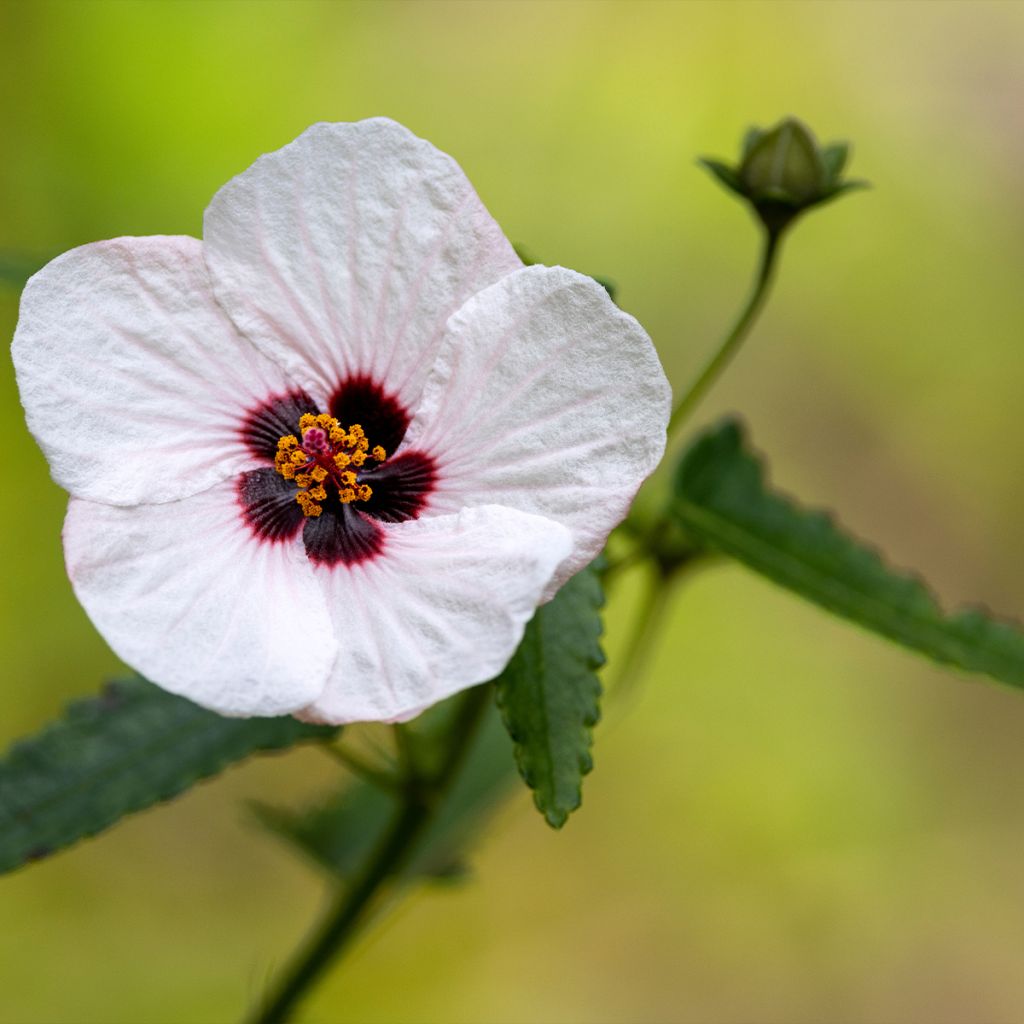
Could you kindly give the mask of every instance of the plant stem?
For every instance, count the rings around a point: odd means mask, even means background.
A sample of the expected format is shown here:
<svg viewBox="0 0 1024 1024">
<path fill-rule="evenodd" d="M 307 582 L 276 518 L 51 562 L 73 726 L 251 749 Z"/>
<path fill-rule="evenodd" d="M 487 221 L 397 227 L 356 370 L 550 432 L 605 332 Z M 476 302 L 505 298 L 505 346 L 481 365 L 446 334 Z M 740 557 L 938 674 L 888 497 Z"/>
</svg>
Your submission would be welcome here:
<svg viewBox="0 0 1024 1024">
<path fill-rule="evenodd" d="M 401 802 L 390 827 L 350 885 L 339 897 L 321 924 L 288 968 L 263 1005 L 250 1019 L 253 1024 L 283 1024 L 335 959 L 356 936 L 376 905 L 385 883 L 397 876 L 408 861 L 446 791 L 462 764 L 478 725 L 491 700 L 490 686 L 481 685 L 464 692 L 448 736 L 444 758 L 437 770 L 428 777 L 413 775 L 407 779 L 401 795 Z"/>
<path fill-rule="evenodd" d="M 768 295 L 776 266 L 782 234 L 766 230 L 757 275 L 750 295 L 738 318 L 715 354 L 689 389 L 674 406 L 668 426 L 669 437 L 694 408 L 737 352 L 764 305 Z"/>
<path fill-rule="evenodd" d="M 668 600 L 672 579 L 654 566 L 645 585 L 645 591 L 632 625 L 632 633 L 620 657 L 617 670 L 608 690 L 613 699 L 625 695 L 629 691 L 645 666 L 651 651 L 654 634 L 661 623 L 668 606 Z"/>
<path fill-rule="evenodd" d="M 390 792 L 395 792 L 400 786 L 400 780 L 375 766 L 351 749 L 327 743 L 321 745 L 321 749 L 333 759 L 343 765 L 351 772 L 366 781 L 380 788 Z"/>
</svg>

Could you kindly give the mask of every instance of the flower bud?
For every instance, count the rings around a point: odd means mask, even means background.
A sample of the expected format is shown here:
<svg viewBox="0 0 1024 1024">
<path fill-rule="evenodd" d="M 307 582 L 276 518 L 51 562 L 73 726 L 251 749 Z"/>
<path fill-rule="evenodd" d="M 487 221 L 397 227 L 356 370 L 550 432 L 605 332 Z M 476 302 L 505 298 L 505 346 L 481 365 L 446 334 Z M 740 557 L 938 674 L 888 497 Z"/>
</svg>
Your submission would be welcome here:
<svg viewBox="0 0 1024 1024">
<path fill-rule="evenodd" d="M 745 137 L 738 166 L 732 167 L 720 161 L 704 158 L 699 160 L 724 186 L 750 203 L 758 217 L 770 232 L 779 233 L 803 211 L 853 189 L 866 187 L 866 182 L 841 179 L 849 154 L 848 143 L 836 143 L 821 148 L 811 131 L 801 122 L 793 118 L 786 118 L 773 128 L 766 130 L 751 128 Z"/>
</svg>

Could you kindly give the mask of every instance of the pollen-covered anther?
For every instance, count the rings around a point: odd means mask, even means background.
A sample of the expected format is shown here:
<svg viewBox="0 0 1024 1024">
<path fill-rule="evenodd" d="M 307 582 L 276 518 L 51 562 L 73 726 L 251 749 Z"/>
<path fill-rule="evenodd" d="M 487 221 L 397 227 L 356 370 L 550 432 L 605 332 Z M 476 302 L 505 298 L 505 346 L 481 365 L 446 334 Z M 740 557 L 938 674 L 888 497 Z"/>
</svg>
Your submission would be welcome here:
<svg viewBox="0 0 1024 1024">
<path fill-rule="evenodd" d="M 310 517 L 319 516 L 322 512 L 322 507 L 313 500 L 308 492 L 301 491 L 296 494 L 296 501 L 300 506 L 305 516 Z"/>
<path fill-rule="evenodd" d="M 375 463 L 383 463 L 387 457 L 385 449 L 379 445 L 372 447 L 361 425 L 357 423 L 345 428 L 331 415 L 306 413 L 299 418 L 299 435 L 284 435 L 279 439 L 274 461 L 276 471 L 287 480 L 293 480 L 299 489 L 295 497 L 305 516 L 318 516 L 324 511 L 320 503 L 326 501 L 331 488 L 336 489 L 338 500 L 343 504 L 369 500 L 374 492 L 368 484 L 360 482 L 360 471 L 370 457 Z"/>
</svg>

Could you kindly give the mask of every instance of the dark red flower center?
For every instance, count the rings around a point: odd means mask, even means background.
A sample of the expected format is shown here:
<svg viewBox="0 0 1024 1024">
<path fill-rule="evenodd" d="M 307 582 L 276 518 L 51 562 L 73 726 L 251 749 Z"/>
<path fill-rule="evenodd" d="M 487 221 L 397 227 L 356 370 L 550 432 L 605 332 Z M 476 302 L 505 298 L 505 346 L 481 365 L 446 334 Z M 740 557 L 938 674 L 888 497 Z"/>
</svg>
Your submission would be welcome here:
<svg viewBox="0 0 1024 1024">
<path fill-rule="evenodd" d="M 400 445 L 410 422 L 402 406 L 369 378 L 351 378 L 337 389 L 325 413 L 302 390 L 274 397 L 250 412 L 240 430 L 242 440 L 255 455 L 268 461 L 268 466 L 239 475 L 235 486 L 243 519 L 259 540 L 273 543 L 291 540 L 301 529 L 307 556 L 318 565 L 354 565 L 374 557 L 384 549 L 385 535 L 380 522 L 399 522 L 419 516 L 435 483 L 435 465 L 431 456 L 412 450 L 392 454 Z"/>
</svg>

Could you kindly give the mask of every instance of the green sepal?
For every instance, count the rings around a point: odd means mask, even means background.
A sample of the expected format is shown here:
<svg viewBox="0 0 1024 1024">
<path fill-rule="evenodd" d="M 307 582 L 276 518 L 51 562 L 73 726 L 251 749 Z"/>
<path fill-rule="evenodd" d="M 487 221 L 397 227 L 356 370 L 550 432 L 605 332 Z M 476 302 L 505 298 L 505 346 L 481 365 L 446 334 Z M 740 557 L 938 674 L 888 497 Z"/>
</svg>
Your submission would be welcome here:
<svg viewBox="0 0 1024 1024">
<path fill-rule="evenodd" d="M 850 535 L 826 512 L 806 509 L 768 486 L 763 460 L 748 448 L 741 424 L 730 418 L 701 434 L 683 456 L 676 478 L 676 513 L 685 529 L 698 540 L 729 555 L 769 579 L 844 618 L 937 661 L 969 671 L 983 673 L 1015 687 L 1024 687 L 1024 635 L 1018 627 L 976 607 L 946 614 L 921 578 L 889 568 L 878 551 Z"/>
<path fill-rule="evenodd" d="M 825 170 L 827 185 L 832 186 L 837 184 L 850 156 L 850 145 L 844 141 L 823 146 L 820 151 L 821 160 Z"/>
<path fill-rule="evenodd" d="M 741 183 L 736 170 L 723 162 L 712 158 L 699 157 L 697 163 L 708 171 L 727 189 L 740 196 L 746 198 L 746 193 Z"/>
<path fill-rule="evenodd" d="M 746 158 L 753 148 L 767 132 L 765 130 L 751 125 L 747 130 L 741 144 L 741 161 Z"/>
<path fill-rule="evenodd" d="M 71 703 L 64 717 L 35 735 L 15 743 L 0 762 L 0 874 L 54 853 L 82 838 L 96 834 L 127 815 L 172 798 L 198 782 L 255 753 L 285 749 L 301 741 L 326 740 L 338 730 L 301 723 L 292 717 L 236 719 L 226 718 L 166 692 L 138 677 L 108 685 L 100 696 Z"/>
<path fill-rule="evenodd" d="M 552 827 L 559 829 L 580 805 L 583 776 L 592 769 L 591 730 L 598 720 L 601 689 L 597 671 L 605 660 L 601 648 L 603 594 L 599 577 L 599 564 L 593 564 L 567 582 L 552 601 L 540 607 L 526 629 L 521 645 L 497 681 L 497 699 L 515 748 L 515 759 L 524 782 L 533 790 L 535 805 Z"/>
</svg>

